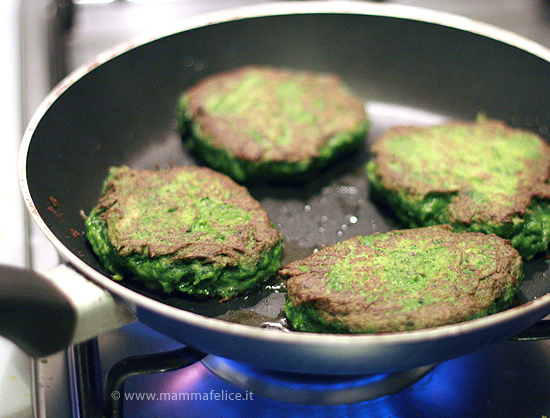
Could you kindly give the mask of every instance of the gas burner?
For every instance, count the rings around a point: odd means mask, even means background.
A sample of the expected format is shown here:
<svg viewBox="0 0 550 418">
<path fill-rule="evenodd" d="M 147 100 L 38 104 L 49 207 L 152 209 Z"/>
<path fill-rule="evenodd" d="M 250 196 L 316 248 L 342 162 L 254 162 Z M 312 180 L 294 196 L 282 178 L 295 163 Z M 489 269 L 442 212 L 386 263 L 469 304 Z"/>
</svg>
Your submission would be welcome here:
<svg viewBox="0 0 550 418">
<path fill-rule="evenodd" d="M 430 372 L 436 366 L 432 365 L 392 373 L 372 375 L 347 375 L 343 376 L 327 375 L 307 375 L 296 373 L 267 370 L 214 356 L 210 355 L 202 359 L 202 364 L 219 378 L 249 393 L 253 393 L 277 401 L 313 405 L 341 405 L 367 401 L 395 393 L 413 384 Z"/>
<path fill-rule="evenodd" d="M 266 418 L 285 416 L 316 417 L 324 416 L 399 417 L 404 418 L 454 416 L 469 418 L 506 415 L 511 417 L 522 416 L 547 416 L 550 409 L 549 351 L 548 341 L 504 341 L 463 357 L 409 371 L 371 376 L 338 376 L 308 375 L 267 370 L 199 352 L 168 339 L 140 323 L 133 323 L 116 332 L 107 333 L 98 339 L 75 347 L 69 353 L 72 357 L 73 407 L 79 411 L 73 415 L 50 414 L 53 416 L 73 416 L 81 418 L 149 416 L 218 416 L 249 416 L 260 415 Z M 45 394 L 53 411 L 60 399 L 58 392 Z M 46 379 L 44 389 L 56 386 Z"/>
<path fill-rule="evenodd" d="M 215 394 L 222 400 L 225 396 L 229 399 L 237 393 L 240 398 L 248 398 L 252 400 L 255 395 L 276 401 L 295 404 L 328 406 L 352 404 L 372 400 L 396 393 L 418 381 L 432 370 L 435 366 L 431 365 L 404 371 L 373 375 L 309 375 L 264 369 L 200 352 L 189 347 L 184 347 L 162 353 L 127 357 L 114 364 L 107 374 L 103 397 L 103 415 L 110 418 L 121 417 L 123 412 L 124 399 L 129 398 L 125 388 L 126 379 L 133 376 L 169 372 L 186 368 L 199 362 L 218 378 L 242 392 L 221 391 Z M 87 378 L 78 380 L 91 380 Z"/>
</svg>

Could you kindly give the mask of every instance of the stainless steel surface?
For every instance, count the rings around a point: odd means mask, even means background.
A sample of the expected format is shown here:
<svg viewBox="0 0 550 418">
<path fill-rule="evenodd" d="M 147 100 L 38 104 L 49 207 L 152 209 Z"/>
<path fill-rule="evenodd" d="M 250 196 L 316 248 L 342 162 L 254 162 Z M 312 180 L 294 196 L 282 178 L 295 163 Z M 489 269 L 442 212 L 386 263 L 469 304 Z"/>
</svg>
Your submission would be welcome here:
<svg viewBox="0 0 550 418">
<path fill-rule="evenodd" d="M 227 413 L 240 416 L 261 412 L 263 416 L 281 415 L 282 411 L 304 416 L 316 415 L 321 416 L 414 416 L 420 414 L 424 416 L 509 416 L 540 417 L 550 413 L 546 398 L 539 393 L 549 392 L 548 379 L 544 376 L 549 373 L 550 349 L 547 342 L 526 343 L 504 342 L 463 358 L 444 363 L 438 370 L 443 371 L 429 378 L 438 385 L 422 385 L 418 392 L 407 392 L 402 396 L 344 408 L 327 410 L 276 404 L 264 399 L 243 406 L 228 402 L 187 403 L 183 409 L 181 403 L 171 403 L 164 412 L 185 416 L 204 415 L 205 409 L 213 413 L 221 408 L 227 408 Z M 114 2 L 102 5 L 83 4 L 77 5 L 74 27 L 67 40 L 69 68 L 73 68 L 87 61 L 101 51 L 144 30 L 153 29 L 198 11 L 186 1 L 159 1 L 146 3 Z M 401 1 L 396 3 L 416 5 L 460 14 L 505 27 L 550 47 L 550 32 L 546 4 L 542 1 L 477 1 L 467 2 Z M 115 334 L 108 333 L 100 339 L 100 346 L 105 354 L 102 358 L 106 369 L 113 358 L 141 350 L 156 350 L 176 343 L 149 334 L 151 330 L 128 327 Z M 51 412 L 65 408 L 52 399 L 68 397 L 55 391 L 68 385 L 63 371 L 66 365 L 62 359 L 51 371 L 41 366 L 37 368 L 38 382 L 57 380 L 63 384 L 54 385 L 56 390 L 43 396 L 48 399 L 42 404 Z M 180 372 L 178 381 L 191 380 L 192 384 L 173 386 L 174 390 L 204 389 L 212 385 L 218 389 L 235 390 L 219 383 L 197 365 L 194 369 Z M 130 403 L 135 409 L 128 410 L 147 414 L 154 406 L 154 402 L 144 403 Z M 208 10 L 222 6 L 221 2 L 202 2 Z M 27 78 L 41 80 L 44 66 Z M 453 403 L 451 399 L 458 399 L 465 393 L 470 403 Z M 39 88 L 31 102 L 47 93 Z M 39 233 L 30 241 L 35 244 L 41 240 Z M 43 416 L 66 416 L 65 414 L 47 413 Z M 407 408 L 415 399 L 418 403 L 412 408 Z M 39 244 L 35 254 L 44 251 Z M 139 381 L 131 384 L 141 389 Z M 154 383 L 151 390 L 163 385 Z M 44 265 L 51 262 L 45 257 Z M 427 414 L 429 401 L 432 408 Z M 161 377 L 149 380 L 161 381 Z M 463 374 L 459 369 L 467 369 Z"/>
</svg>

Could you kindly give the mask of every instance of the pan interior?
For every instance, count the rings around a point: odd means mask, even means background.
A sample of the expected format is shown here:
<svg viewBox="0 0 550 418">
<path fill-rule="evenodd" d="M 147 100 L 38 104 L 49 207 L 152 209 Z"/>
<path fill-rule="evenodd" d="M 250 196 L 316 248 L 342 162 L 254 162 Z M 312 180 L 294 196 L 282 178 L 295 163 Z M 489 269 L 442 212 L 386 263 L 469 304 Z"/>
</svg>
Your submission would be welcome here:
<svg viewBox="0 0 550 418">
<path fill-rule="evenodd" d="M 180 142 L 174 117 L 175 103 L 180 92 L 204 76 L 226 69 L 251 64 L 263 64 L 338 73 L 356 94 L 362 98 L 373 123 L 363 150 L 334 163 L 312 182 L 301 185 L 271 185 L 250 187 L 251 194 L 260 201 L 284 237 L 283 264 L 311 254 L 314 250 L 354 236 L 400 228 L 386 210 L 371 200 L 363 166 L 369 160 L 368 143 L 391 126 L 405 124 L 433 124 L 452 119 L 473 119 L 479 111 L 508 123 L 545 133 L 549 116 L 545 111 L 550 86 L 546 81 L 549 63 L 518 48 L 479 35 L 428 23 L 382 16 L 337 14 L 330 13 L 275 16 L 229 21 L 170 35 L 137 47 L 104 63 L 79 79 L 54 101 L 38 123 L 28 150 L 26 170 L 28 186 L 39 216 L 59 241 L 83 261 L 101 273 L 106 273 L 91 251 L 83 232 L 83 217 L 96 203 L 109 166 L 125 164 L 135 168 L 146 168 L 201 164 Z M 279 281 L 274 279 L 253 293 L 223 303 L 152 293 L 126 280 L 121 284 L 158 301 L 205 316 L 256 325 L 279 321 L 284 297 Z M 548 264 L 544 256 L 525 264 L 525 279 L 518 296 L 518 304 L 549 293 Z M 522 83 L 512 82 L 518 73 L 526 76 Z"/>
</svg>

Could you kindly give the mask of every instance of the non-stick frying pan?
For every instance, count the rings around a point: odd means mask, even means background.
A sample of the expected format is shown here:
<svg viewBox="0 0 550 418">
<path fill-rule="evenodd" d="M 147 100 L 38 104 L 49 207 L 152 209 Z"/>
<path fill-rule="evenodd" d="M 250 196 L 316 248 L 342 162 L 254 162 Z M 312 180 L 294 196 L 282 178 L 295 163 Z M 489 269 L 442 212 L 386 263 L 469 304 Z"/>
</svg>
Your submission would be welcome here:
<svg viewBox="0 0 550 418">
<path fill-rule="evenodd" d="M 209 74 L 245 65 L 256 64 L 337 73 L 364 102 L 373 123 L 364 150 L 337 162 L 308 184 L 288 186 L 274 185 L 250 187 L 251 194 L 260 200 L 285 238 L 284 263 L 308 255 L 317 248 L 357 235 L 400 228 L 388 211 L 371 200 L 363 168 L 369 157 L 367 143 L 395 124 L 434 124 L 450 119 L 472 120 L 479 113 L 547 135 L 550 122 L 550 51 L 519 36 L 464 18 L 414 8 L 377 3 L 328 1 L 276 3 L 227 11 L 190 20 L 166 34 L 145 38 L 110 51 L 69 76 L 48 96 L 32 120 L 23 140 L 20 173 L 24 199 L 33 218 L 67 262 L 37 281 L 37 274 L 3 269 L 4 280 L 20 287 L 30 283 L 41 309 L 52 308 L 52 296 L 45 296 L 45 282 L 53 295 L 60 286 L 80 299 L 98 290 L 102 311 L 117 314 L 129 310 L 143 323 L 198 350 L 271 369 L 310 373 L 337 374 L 375 373 L 407 369 L 444 361 L 517 334 L 550 313 L 549 264 L 544 256 L 525 264 L 525 278 L 515 307 L 489 317 L 433 329 L 377 335 L 328 335 L 291 332 L 279 325 L 284 294 L 275 278 L 250 295 L 222 303 L 151 293 L 128 281 L 116 282 L 110 279 L 88 246 L 83 231 L 83 217 L 96 203 L 109 166 L 125 164 L 137 168 L 200 164 L 180 141 L 173 112 L 180 92 Z M 117 325 L 103 315 L 74 318 L 70 312 L 79 303 L 57 300 L 51 313 L 37 312 L 33 303 L 24 302 L 24 319 L 5 311 L 1 317 L 3 332 L 36 356 L 43 353 L 29 340 L 52 335 L 61 346 L 84 327 L 91 333 Z M 52 318 L 58 329 L 39 334 L 35 323 Z M 58 276 L 65 284 L 55 284 Z"/>
</svg>

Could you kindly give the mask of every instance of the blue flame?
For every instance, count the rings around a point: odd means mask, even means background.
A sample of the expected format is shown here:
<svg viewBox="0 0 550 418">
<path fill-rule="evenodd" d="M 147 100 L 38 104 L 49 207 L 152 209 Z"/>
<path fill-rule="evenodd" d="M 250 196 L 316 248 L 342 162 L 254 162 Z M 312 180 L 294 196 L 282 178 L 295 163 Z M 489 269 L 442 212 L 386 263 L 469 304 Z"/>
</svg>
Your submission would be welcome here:
<svg viewBox="0 0 550 418">
<path fill-rule="evenodd" d="M 477 377 L 484 366 L 483 356 L 471 355 L 440 364 L 425 376 L 411 386 L 391 395 L 364 402 L 331 406 L 307 405 L 276 401 L 238 388 L 217 378 L 199 363 L 182 370 L 158 376 L 148 376 L 148 390 L 168 393 L 203 394 L 192 400 L 187 398 L 163 402 L 127 402 L 124 410 L 132 416 L 151 416 L 159 413 L 159 409 L 163 411 L 164 416 L 199 416 L 203 417 L 218 416 L 221 410 L 225 418 L 258 416 L 264 418 L 297 417 L 327 417 L 396 418 L 463 417 L 474 416 L 476 405 L 475 400 L 485 388 L 481 379 Z M 308 388 L 323 390 L 327 387 L 338 388 L 347 388 L 351 385 L 360 385 L 384 379 L 385 375 L 377 375 L 358 379 L 338 378 L 330 382 L 317 380 L 318 376 L 311 376 L 307 382 L 287 382 L 296 389 L 300 389 L 300 385 L 308 385 Z M 267 377 L 261 376 L 265 380 L 273 379 L 277 385 L 282 377 L 276 372 Z M 242 400 L 235 400 L 235 393 L 241 393 Z M 248 366 L 236 364 L 230 366 L 247 368 Z M 127 388 L 127 392 L 133 391 L 131 383 Z M 248 373 L 256 373 L 248 369 Z"/>
</svg>

